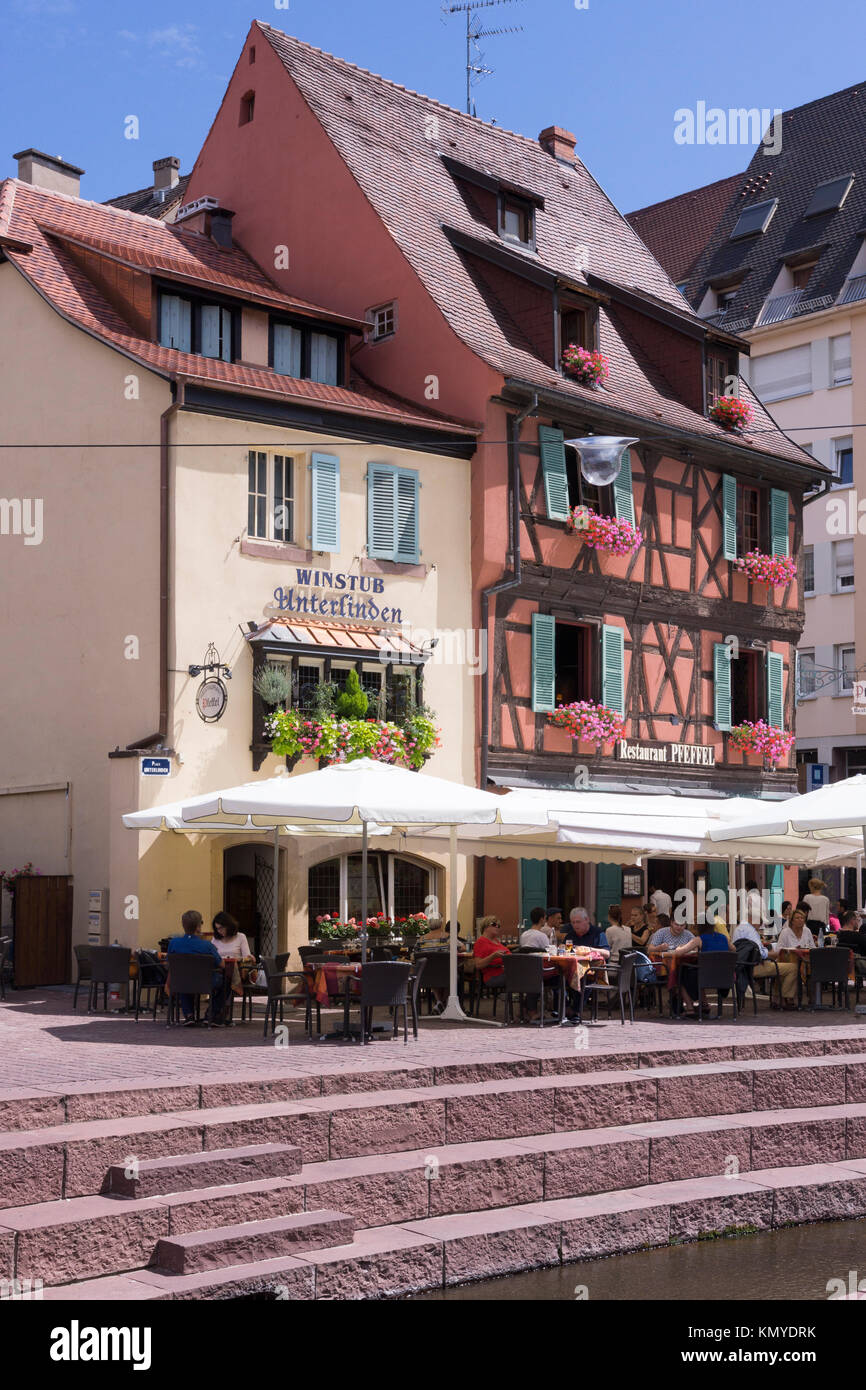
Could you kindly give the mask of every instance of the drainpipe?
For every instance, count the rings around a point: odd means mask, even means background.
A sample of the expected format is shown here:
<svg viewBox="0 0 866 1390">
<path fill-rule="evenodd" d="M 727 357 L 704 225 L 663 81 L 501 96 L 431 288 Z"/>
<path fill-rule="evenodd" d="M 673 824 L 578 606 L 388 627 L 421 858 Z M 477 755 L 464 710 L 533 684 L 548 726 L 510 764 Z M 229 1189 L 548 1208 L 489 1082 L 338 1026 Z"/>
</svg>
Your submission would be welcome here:
<svg viewBox="0 0 866 1390">
<path fill-rule="evenodd" d="M 168 733 L 169 709 L 169 548 L 170 484 L 169 423 L 172 418 L 185 405 L 185 381 L 179 378 L 175 383 L 175 396 L 173 402 L 160 416 L 160 486 L 159 519 L 160 534 L 159 585 L 160 589 L 159 610 L 159 726 L 156 733 L 126 746 L 131 750 L 149 747 L 156 743 L 164 744 Z"/>
</svg>

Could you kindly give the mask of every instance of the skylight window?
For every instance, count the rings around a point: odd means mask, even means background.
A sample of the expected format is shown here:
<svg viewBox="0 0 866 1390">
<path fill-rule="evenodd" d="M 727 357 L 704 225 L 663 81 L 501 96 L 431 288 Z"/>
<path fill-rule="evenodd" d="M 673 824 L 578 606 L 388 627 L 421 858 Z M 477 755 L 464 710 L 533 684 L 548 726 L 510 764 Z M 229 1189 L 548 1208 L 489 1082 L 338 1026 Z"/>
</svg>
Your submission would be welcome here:
<svg viewBox="0 0 866 1390">
<path fill-rule="evenodd" d="M 854 174 L 846 174 L 827 181 L 818 185 L 804 214 L 805 219 L 831 211 L 840 209 L 844 203 L 847 197 L 854 180 Z"/>
<path fill-rule="evenodd" d="M 753 204 L 743 209 L 729 239 L 735 240 L 758 234 L 764 234 L 778 206 L 778 199 L 774 198 L 760 203 Z"/>
</svg>

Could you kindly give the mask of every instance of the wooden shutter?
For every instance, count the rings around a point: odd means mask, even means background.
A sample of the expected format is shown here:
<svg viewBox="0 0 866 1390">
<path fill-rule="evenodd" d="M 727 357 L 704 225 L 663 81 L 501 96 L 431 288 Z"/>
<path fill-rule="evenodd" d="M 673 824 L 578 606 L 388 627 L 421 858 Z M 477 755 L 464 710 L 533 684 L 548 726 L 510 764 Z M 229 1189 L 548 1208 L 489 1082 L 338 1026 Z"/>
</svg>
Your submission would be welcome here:
<svg viewBox="0 0 866 1390">
<path fill-rule="evenodd" d="M 716 728 L 721 731 L 729 731 L 732 725 L 731 660 L 731 648 L 726 644 L 717 642 L 714 646 L 714 720 Z"/>
<path fill-rule="evenodd" d="M 600 863 L 597 867 L 596 890 L 596 920 L 600 928 L 604 931 L 609 907 L 614 903 L 620 905 L 622 897 L 622 870 L 620 865 Z"/>
<path fill-rule="evenodd" d="M 730 475 L 723 475 L 723 513 L 722 517 L 723 531 L 723 554 L 725 559 L 734 561 L 737 557 L 737 483 L 735 478 Z"/>
<path fill-rule="evenodd" d="M 419 543 L 419 477 L 416 471 L 379 463 L 369 463 L 368 468 L 368 554 L 372 557 L 416 564 L 420 558 Z"/>
<path fill-rule="evenodd" d="M 784 666 L 782 654 L 767 652 L 767 721 L 772 727 L 784 728 L 784 689 L 783 674 Z"/>
<path fill-rule="evenodd" d="M 538 712 L 552 712 L 555 707 L 555 619 L 550 615 L 535 613 L 532 615 L 531 634 L 532 656 L 532 710 Z"/>
<path fill-rule="evenodd" d="M 411 470 L 398 470 L 395 475 L 395 495 L 396 529 L 395 560 L 416 564 L 419 560 L 419 478 L 417 473 Z"/>
<path fill-rule="evenodd" d="M 545 426 L 539 426 L 538 433 L 545 490 L 547 513 L 550 519 L 568 521 L 569 511 L 569 499 L 565 452 L 564 435 L 562 431 Z"/>
<path fill-rule="evenodd" d="M 529 925 L 529 915 L 534 907 L 547 907 L 547 860 L 521 859 L 520 864 L 521 894 L 521 919 Z"/>
<path fill-rule="evenodd" d="M 624 631 L 619 627 L 604 625 L 602 631 L 602 704 L 623 716 L 625 712 L 624 653 Z"/>
<path fill-rule="evenodd" d="M 275 372 L 299 379 L 302 374 L 302 335 L 300 329 L 284 324 L 275 324 L 273 330 L 273 368 Z"/>
<path fill-rule="evenodd" d="M 174 295 L 160 294 L 160 345 L 191 353 L 192 348 L 191 327 L 191 303 Z"/>
<path fill-rule="evenodd" d="M 314 452 L 311 459 L 312 482 L 312 514 L 311 543 L 314 550 L 335 552 L 340 550 L 340 463 L 338 457 Z"/>
<path fill-rule="evenodd" d="M 787 492 L 776 489 L 771 489 L 771 551 L 773 555 L 785 556 L 789 555 L 789 496 Z"/>
<path fill-rule="evenodd" d="M 635 516 L 630 449 L 625 449 L 622 455 L 620 473 L 613 483 L 616 518 L 628 520 L 634 526 Z"/>
<path fill-rule="evenodd" d="M 729 885 L 729 878 L 728 863 L 716 860 L 707 862 L 707 885 L 708 891 L 717 891 L 722 890 L 727 892 Z"/>
<path fill-rule="evenodd" d="M 769 911 L 781 914 L 781 908 L 784 895 L 784 866 L 779 864 L 765 866 L 765 883 L 769 896 Z"/>
</svg>

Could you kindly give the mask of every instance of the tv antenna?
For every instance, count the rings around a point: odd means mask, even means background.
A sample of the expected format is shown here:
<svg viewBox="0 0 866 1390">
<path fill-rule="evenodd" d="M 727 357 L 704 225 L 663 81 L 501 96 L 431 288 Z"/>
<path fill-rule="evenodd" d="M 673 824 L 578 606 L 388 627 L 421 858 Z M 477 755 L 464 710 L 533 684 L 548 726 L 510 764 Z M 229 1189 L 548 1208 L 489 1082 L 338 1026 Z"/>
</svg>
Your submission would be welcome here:
<svg viewBox="0 0 866 1390">
<path fill-rule="evenodd" d="M 445 0 L 441 8 L 445 15 L 464 13 L 466 17 L 466 110 L 469 115 L 476 114 L 471 88 L 479 83 L 484 76 L 491 75 L 494 70 L 486 66 L 481 46 L 481 40 L 486 38 L 523 32 L 523 26 L 511 26 L 495 28 L 485 28 L 479 11 L 503 4 L 522 3 L 524 0 L 472 0 L 468 3 L 449 3 Z"/>
</svg>

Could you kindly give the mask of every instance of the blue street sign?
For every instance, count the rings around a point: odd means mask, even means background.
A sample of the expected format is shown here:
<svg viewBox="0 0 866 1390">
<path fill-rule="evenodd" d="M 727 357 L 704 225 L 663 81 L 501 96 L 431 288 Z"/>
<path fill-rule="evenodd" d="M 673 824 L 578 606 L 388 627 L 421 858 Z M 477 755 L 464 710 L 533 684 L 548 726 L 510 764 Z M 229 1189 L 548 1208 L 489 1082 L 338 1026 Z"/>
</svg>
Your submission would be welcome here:
<svg viewBox="0 0 866 1390">
<path fill-rule="evenodd" d="M 169 776 L 171 769 L 171 759 L 167 757 L 147 757 L 141 759 L 141 775 L 146 776 Z"/>
</svg>

